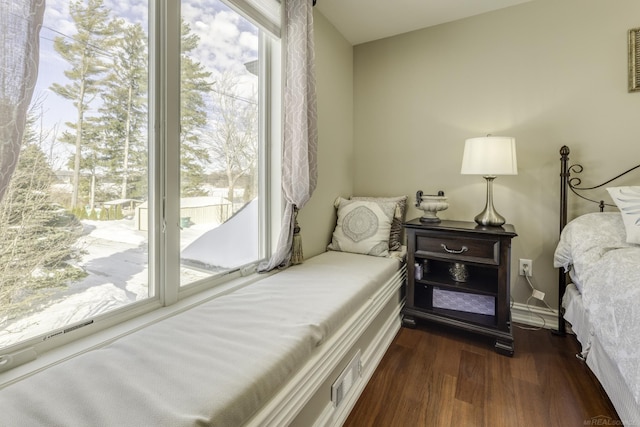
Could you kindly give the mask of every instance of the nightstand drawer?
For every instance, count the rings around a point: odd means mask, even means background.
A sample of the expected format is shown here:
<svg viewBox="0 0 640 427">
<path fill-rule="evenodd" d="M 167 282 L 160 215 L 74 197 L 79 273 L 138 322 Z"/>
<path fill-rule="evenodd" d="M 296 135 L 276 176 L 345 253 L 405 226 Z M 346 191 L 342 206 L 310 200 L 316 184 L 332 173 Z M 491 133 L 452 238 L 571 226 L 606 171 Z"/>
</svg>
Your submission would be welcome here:
<svg viewBox="0 0 640 427">
<path fill-rule="evenodd" d="M 422 256 L 446 257 L 447 260 L 466 262 L 476 262 L 486 264 L 499 265 L 500 241 L 496 239 L 479 239 L 467 237 L 460 238 L 442 235 L 442 236 L 431 233 L 429 236 L 416 234 L 416 253 Z"/>
</svg>

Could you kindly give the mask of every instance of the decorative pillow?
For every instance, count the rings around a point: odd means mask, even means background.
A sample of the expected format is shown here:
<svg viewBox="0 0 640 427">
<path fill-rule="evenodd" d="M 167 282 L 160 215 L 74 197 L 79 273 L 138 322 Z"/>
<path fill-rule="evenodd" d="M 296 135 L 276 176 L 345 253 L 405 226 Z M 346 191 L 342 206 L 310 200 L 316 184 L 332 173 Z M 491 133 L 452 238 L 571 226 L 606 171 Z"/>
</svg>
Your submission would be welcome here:
<svg viewBox="0 0 640 427">
<path fill-rule="evenodd" d="M 353 200 L 372 201 L 378 203 L 385 203 L 392 202 L 396 203 L 396 207 L 391 225 L 391 228 L 389 242 L 389 250 L 394 251 L 400 250 L 403 244 L 402 235 L 403 228 L 402 225 L 405 220 L 408 196 L 386 197 L 367 197 L 353 196 L 349 199 Z"/>
<path fill-rule="evenodd" d="M 369 201 L 350 200 L 338 198 L 338 218 L 331 242 L 328 246 L 329 250 L 348 252 L 378 256 L 389 256 L 389 239 L 392 219 L 396 206 L 395 202 L 382 203 Z"/>
<path fill-rule="evenodd" d="M 621 212 L 626 231 L 626 239 L 627 243 L 640 244 L 640 186 L 627 186 L 623 187 L 611 187 L 606 189 L 620 211 Z"/>
</svg>

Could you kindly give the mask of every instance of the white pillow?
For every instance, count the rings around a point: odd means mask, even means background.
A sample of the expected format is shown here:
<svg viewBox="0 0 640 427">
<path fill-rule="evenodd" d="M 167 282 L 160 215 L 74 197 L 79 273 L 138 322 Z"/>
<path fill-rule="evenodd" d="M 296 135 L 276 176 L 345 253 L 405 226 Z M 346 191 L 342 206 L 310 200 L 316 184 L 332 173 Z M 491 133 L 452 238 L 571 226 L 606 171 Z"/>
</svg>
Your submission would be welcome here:
<svg viewBox="0 0 640 427">
<path fill-rule="evenodd" d="M 332 241 L 328 246 L 329 250 L 349 252 L 377 256 L 389 256 L 389 242 L 391 225 L 397 202 L 384 203 L 359 200 L 350 200 L 338 198 L 338 215 L 337 224 L 333 233 Z"/>
<path fill-rule="evenodd" d="M 611 187 L 606 189 L 620 211 L 621 212 L 626 231 L 626 239 L 627 243 L 640 244 L 640 186 L 627 186 L 623 187 Z"/>
</svg>

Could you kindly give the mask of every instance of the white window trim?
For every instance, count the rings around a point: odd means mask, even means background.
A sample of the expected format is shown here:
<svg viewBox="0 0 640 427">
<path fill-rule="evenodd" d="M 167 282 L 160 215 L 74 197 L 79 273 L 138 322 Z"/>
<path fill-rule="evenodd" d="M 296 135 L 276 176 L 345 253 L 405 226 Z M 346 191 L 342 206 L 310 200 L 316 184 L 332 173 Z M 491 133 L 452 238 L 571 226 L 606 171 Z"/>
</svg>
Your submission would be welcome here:
<svg viewBox="0 0 640 427">
<path fill-rule="evenodd" d="M 179 221 L 180 217 L 180 203 L 171 203 L 171 200 L 180 201 L 180 120 L 180 60 L 180 38 L 181 24 L 180 1 L 167 1 L 161 3 L 160 18 L 165 32 L 155 31 L 155 35 L 161 32 L 164 37 L 160 40 L 160 55 L 156 76 L 160 79 L 156 88 L 162 101 L 157 110 L 160 114 L 160 120 L 163 124 L 158 143 L 162 149 L 159 154 L 161 164 L 159 171 L 164 174 L 159 178 L 159 192 L 162 196 L 162 218 L 160 240 L 161 244 L 153 249 L 163 248 L 165 250 L 153 258 L 158 261 L 160 299 L 165 306 L 170 306 L 178 301 L 180 278 L 180 260 L 176 250 L 180 245 Z M 169 85 L 171 81 L 179 84 Z"/>
</svg>

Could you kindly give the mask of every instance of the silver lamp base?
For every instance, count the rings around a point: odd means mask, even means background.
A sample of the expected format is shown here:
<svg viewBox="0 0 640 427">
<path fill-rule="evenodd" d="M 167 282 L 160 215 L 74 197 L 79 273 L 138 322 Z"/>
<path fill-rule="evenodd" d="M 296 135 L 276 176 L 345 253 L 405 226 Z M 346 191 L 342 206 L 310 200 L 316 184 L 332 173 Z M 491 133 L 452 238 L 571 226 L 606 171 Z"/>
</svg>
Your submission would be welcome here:
<svg viewBox="0 0 640 427">
<path fill-rule="evenodd" d="M 486 204 L 484 210 L 474 218 L 475 222 L 480 225 L 487 226 L 500 226 L 506 223 L 505 218 L 500 215 L 495 209 L 493 205 L 493 193 L 492 188 L 493 180 L 497 177 L 493 176 L 483 176 L 487 181 L 487 189 Z"/>
</svg>

